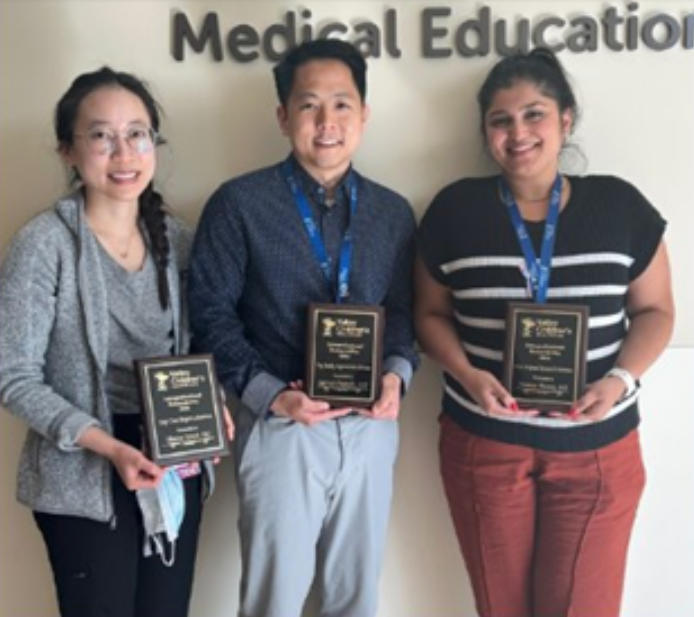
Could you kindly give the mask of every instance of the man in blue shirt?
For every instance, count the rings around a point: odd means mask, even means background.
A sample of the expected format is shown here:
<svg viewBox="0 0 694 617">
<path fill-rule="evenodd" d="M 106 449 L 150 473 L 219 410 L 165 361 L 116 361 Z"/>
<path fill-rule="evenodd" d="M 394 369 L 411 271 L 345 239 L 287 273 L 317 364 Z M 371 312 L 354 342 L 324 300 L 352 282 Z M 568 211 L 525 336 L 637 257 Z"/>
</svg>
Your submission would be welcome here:
<svg viewBox="0 0 694 617">
<path fill-rule="evenodd" d="M 376 614 L 378 581 L 392 494 L 392 477 L 398 442 L 397 419 L 403 394 L 417 365 L 411 315 L 411 284 L 415 223 L 411 208 L 401 196 L 363 177 L 352 168 L 351 159 L 360 142 L 369 111 L 366 102 L 366 62 L 351 44 L 332 39 L 307 42 L 292 50 L 273 70 L 280 104 L 277 111 L 280 128 L 291 144 L 291 153 L 285 161 L 225 182 L 211 197 L 201 217 L 193 252 L 189 290 L 191 319 L 196 351 L 213 352 L 221 381 L 227 393 L 238 398 L 236 455 L 243 571 L 239 614 L 245 617 L 299 617 L 313 579 L 318 576 L 323 617 L 368 617 Z M 369 409 L 332 408 L 327 401 L 312 399 L 303 390 L 308 306 L 310 302 L 383 306 L 385 313 L 384 353 L 380 396 Z"/>
</svg>

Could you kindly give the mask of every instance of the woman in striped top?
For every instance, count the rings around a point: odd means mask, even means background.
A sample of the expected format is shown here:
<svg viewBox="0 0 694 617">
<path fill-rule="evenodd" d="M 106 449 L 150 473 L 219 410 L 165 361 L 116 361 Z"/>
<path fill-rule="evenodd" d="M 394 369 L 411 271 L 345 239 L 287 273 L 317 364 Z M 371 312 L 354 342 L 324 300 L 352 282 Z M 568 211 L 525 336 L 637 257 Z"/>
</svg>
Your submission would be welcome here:
<svg viewBox="0 0 694 617">
<path fill-rule="evenodd" d="M 564 175 L 559 173 L 559 155 L 576 122 L 578 111 L 573 92 L 555 55 L 545 48 L 499 60 L 478 92 L 482 129 L 488 150 L 501 170 L 498 176 L 458 180 L 439 192 L 420 224 L 416 316 L 417 334 L 426 353 L 445 370 L 440 446 L 442 478 L 480 617 L 614 617 L 619 615 L 627 548 L 645 477 L 637 432 L 639 379 L 660 354 L 671 336 L 674 312 L 662 217 L 637 189 L 617 177 Z M 508 303 L 520 301 L 556 307 L 579 304 L 589 310 L 585 389 L 579 392 L 568 411 L 527 408 L 509 392 L 502 379 Z"/>
</svg>

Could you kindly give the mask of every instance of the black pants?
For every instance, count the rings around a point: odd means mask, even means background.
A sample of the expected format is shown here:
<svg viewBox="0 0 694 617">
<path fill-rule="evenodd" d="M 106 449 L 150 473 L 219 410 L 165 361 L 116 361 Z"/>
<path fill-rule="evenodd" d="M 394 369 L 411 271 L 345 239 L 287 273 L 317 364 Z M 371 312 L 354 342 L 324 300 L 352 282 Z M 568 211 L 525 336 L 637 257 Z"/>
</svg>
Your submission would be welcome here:
<svg viewBox="0 0 694 617">
<path fill-rule="evenodd" d="M 113 489 L 116 517 L 115 529 L 110 523 L 101 523 L 84 518 L 54 515 L 35 512 L 34 516 L 46 544 L 57 590 L 61 617 L 187 617 L 192 587 L 201 515 L 201 476 L 184 480 L 186 496 L 186 512 L 176 545 L 176 559 L 171 567 L 165 566 L 158 555 L 143 557 L 144 529 L 135 493 L 128 490 L 113 470 Z M 119 418 L 116 427 L 116 436 L 136 445 L 139 440 L 138 418 Z"/>
</svg>

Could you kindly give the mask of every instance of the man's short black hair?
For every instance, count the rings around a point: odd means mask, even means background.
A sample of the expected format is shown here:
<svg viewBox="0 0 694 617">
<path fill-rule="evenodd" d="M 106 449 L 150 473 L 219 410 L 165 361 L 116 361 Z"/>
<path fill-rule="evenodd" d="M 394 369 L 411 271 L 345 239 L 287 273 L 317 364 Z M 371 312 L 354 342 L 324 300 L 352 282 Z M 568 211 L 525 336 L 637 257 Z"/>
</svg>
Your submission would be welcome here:
<svg viewBox="0 0 694 617">
<path fill-rule="evenodd" d="M 305 63 L 317 60 L 335 60 L 344 63 L 350 70 L 356 87 L 363 103 L 366 98 L 366 74 L 367 66 L 363 57 L 356 47 L 350 43 L 337 39 L 319 39 L 305 42 L 293 48 L 273 69 L 276 89 L 279 101 L 282 106 L 286 107 L 294 82 L 296 70 Z"/>
</svg>

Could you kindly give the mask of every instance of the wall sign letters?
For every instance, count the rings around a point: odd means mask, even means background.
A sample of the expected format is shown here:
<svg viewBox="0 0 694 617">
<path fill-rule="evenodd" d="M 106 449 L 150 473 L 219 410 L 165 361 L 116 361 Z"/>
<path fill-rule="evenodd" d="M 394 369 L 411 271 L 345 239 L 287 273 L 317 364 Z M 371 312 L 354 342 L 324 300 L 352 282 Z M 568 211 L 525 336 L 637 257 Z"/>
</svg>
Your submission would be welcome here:
<svg viewBox="0 0 694 617">
<path fill-rule="evenodd" d="M 544 14 L 535 17 L 517 16 L 512 20 L 496 16 L 490 6 L 482 5 L 471 15 L 457 16 L 450 6 L 433 6 L 422 9 L 418 16 L 419 54 L 426 59 L 465 58 L 495 54 L 503 56 L 519 51 L 526 52 L 536 46 L 545 46 L 556 52 L 567 51 L 575 53 L 594 52 L 604 49 L 616 52 L 633 51 L 643 47 L 655 51 L 664 51 L 677 47 L 689 50 L 694 49 L 694 13 L 678 16 L 661 12 L 640 15 L 638 3 L 633 2 L 622 8 L 608 7 L 598 16 L 582 14 L 567 16 Z M 399 59 L 407 53 L 399 41 L 400 27 L 397 9 L 385 9 L 380 21 L 357 19 L 347 22 L 327 18 L 315 19 L 311 10 L 305 8 L 297 11 L 286 11 L 276 23 L 257 25 L 246 23 L 222 23 L 217 12 L 209 12 L 194 18 L 181 11 L 172 13 L 171 55 L 180 62 L 194 54 L 206 54 L 217 63 L 227 59 L 240 63 L 249 63 L 262 59 L 275 63 L 292 47 L 301 42 L 317 38 L 340 37 L 356 44 L 366 57 Z"/>
</svg>

